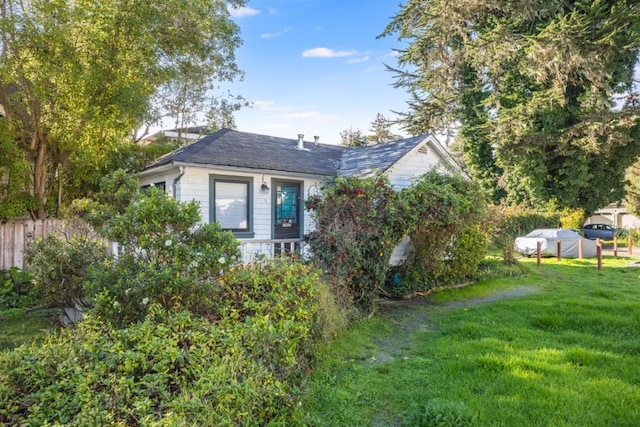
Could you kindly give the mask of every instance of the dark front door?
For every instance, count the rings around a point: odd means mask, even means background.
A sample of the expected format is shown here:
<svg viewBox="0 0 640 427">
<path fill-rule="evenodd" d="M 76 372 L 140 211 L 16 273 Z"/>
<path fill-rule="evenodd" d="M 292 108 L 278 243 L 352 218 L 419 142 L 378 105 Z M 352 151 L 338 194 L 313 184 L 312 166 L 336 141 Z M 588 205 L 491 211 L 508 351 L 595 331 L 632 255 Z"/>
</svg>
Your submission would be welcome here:
<svg viewBox="0 0 640 427">
<path fill-rule="evenodd" d="M 301 223 L 300 219 L 301 191 L 301 187 L 300 183 L 285 181 L 274 181 L 275 190 L 274 195 L 275 196 L 274 211 L 274 239 L 295 239 L 300 238 L 300 231 Z"/>
</svg>

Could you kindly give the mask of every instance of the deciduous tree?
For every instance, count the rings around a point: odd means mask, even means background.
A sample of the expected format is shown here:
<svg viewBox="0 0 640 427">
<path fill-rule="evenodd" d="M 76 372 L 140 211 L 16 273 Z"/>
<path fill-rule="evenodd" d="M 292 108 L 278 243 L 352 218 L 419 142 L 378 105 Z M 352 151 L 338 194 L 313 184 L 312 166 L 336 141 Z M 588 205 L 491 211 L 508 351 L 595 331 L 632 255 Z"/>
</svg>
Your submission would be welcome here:
<svg viewBox="0 0 640 427">
<path fill-rule="evenodd" d="M 169 0 L 153 2 L 133 2 L 122 0 L 52 2 L 46 0 L 4 1 L 0 2 L 2 16 L 0 20 L 0 99 L 20 157 L 30 165 L 30 183 L 28 191 L 36 206 L 24 205 L 34 218 L 45 218 L 62 198 L 63 190 L 72 194 L 80 192 L 87 183 L 97 183 L 110 154 L 118 150 L 134 131 L 153 116 L 152 100 L 185 76 L 186 70 L 197 70 L 205 88 L 213 81 L 232 80 L 240 73 L 235 63 L 234 50 L 241 42 L 238 28 L 230 19 L 228 7 L 240 7 L 245 0 L 208 1 L 186 0 Z M 10 179 L 3 168 L 0 183 Z"/>
</svg>

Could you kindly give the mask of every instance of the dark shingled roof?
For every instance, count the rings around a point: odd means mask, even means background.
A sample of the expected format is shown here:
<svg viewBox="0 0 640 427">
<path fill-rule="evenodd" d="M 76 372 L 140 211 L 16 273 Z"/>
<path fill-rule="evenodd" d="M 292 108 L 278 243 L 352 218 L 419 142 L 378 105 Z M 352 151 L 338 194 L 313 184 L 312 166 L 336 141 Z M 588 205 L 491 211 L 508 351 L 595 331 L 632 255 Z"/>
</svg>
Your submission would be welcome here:
<svg viewBox="0 0 640 427">
<path fill-rule="evenodd" d="M 329 176 L 336 176 L 342 153 L 346 151 L 346 147 L 305 142 L 302 150 L 297 148 L 298 140 L 241 132 L 229 129 L 223 129 L 191 144 L 168 154 L 146 168 L 148 169 L 176 162 L 182 163 L 236 167 L 241 168 L 278 171 Z"/>
<path fill-rule="evenodd" d="M 330 176 L 369 176 L 379 173 L 384 173 L 410 151 L 427 139 L 429 135 L 421 135 L 377 145 L 352 148 L 348 147 L 305 142 L 302 150 L 297 148 L 298 140 L 241 132 L 229 129 L 223 129 L 166 155 L 144 169 L 149 169 L 167 164 L 176 163 L 209 165 Z"/>
<path fill-rule="evenodd" d="M 399 160 L 411 150 L 426 139 L 428 135 L 421 135 L 413 137 L 373 146 L 364 146 L 355 148 L 345 151 L 341 159 L 340 172 L 340 176 L 370 176 L 379 173 L 383 173 Z"/>
</svg>

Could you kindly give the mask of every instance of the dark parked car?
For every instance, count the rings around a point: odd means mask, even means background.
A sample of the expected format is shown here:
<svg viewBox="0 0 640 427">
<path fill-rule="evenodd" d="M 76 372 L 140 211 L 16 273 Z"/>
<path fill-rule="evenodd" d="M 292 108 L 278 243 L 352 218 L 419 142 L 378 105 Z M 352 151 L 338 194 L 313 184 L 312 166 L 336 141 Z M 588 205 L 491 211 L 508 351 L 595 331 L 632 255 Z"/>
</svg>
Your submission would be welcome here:
<svg viewBox="0 0 640 427">
<path fill-rule="evenodd" d="M 609 240 L 613 240 L 614 236 L 618 236 L 619 234 L 618 230 L 610 224 L 596 223 L 588 224 L 583 226 L 584 235 L 586 238 L 594 240 L 596 239 Z"/>
</svg>

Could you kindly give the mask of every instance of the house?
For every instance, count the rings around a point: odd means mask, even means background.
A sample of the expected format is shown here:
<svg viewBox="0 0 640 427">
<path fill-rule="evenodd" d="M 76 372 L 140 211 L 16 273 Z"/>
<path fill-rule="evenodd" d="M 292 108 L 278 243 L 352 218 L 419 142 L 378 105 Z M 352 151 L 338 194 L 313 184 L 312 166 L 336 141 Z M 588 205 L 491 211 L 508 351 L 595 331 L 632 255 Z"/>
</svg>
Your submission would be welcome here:
<svg viewBox="0 0 640 427">
<path fill-rule="evenodd" d="M 304 199 L 318 188 L 328 178 L 340 176 L 370 176 L 385 172 L 396 190 L 410 185 L 412 180 L 433 168 L 438 168 L 455 173 L 462 173 L 459 167 L 444 147 L 430 134 L 403 139 L 379 145 L 353 148 L 319 143 L 319 138 L 314 136 L 314 142 L 303 141 L 304 135 L 298 135 L 298 139 L 289 139 L 222 129 L 161 158 L 140 172 L 141 185 L 159 185 L 178 201 L 196 200 L 200 203 L 202 220 L 206 222 L 218 221 L 223 228 L 232 231 L 240 241 L 244 260 L 250 260 L 259 255 L 271 256 L 284 252 L 302 249 L 303 235 L 311 231 L 314 224 L 304 208 Z"/>
<path fill-rule="evenodd" d="M 640 228 L 640 218 L 628 212 L 626 208 L 626 202 L 617 203 L 612 203 L 598 210 L 590 217 L 585 221 L 585 225 L 593 223 L 601 223 L 613 225 L 617 228 L 634 229 Z"/>
</svg>

